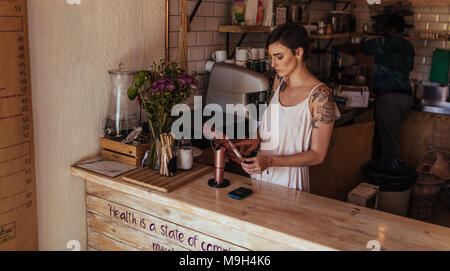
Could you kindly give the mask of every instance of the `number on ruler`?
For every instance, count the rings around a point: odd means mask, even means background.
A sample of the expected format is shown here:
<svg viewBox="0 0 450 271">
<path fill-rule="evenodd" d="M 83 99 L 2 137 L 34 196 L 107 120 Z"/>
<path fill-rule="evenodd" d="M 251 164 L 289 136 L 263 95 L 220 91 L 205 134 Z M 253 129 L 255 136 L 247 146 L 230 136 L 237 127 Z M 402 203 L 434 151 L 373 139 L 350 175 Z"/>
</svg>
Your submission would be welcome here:
<svg viewBox="0 0 450 271">
<path fill-rule="evenodd" d="M 15 5 L 14 7 L 16 12 L 21 12 L 22 10 L 21 5 Z"/>
</svg>

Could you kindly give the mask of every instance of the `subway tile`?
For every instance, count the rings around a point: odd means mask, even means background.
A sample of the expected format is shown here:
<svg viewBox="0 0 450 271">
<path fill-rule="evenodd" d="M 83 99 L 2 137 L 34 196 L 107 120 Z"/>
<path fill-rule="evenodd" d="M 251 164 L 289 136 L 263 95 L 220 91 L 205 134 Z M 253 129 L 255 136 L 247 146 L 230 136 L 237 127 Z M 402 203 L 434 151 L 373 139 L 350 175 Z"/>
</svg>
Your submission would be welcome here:
<svg viewBox="0 0 450 271">
<path fill-rule="evenodd" d="M 223 25 L 228 25 L 232 24 L 232 21 L 231 16 L 227 16 L 229 17 L 220 17 L 220 24 Z"/>
<path fill-rule="evenodd" d="M 214 3 L 207 2 L 203 1 L 203 2 L 200 6 L 198 10 L 197 16 L 213 16 L 214 14 Z"/>
<path fill-rule="evenodd" d="M 214 44 L 214 36 L 213 32 L 198 32 L 197 35 L 197 46 L 212 45 Z"/>
<path fill-rule="evenodd" d="M 221 18 L 219 17 L 206 17 L 205 20 L 206 31 L 217 31 L 220 24 Z"/>
<path fill-rule="evenodd" d="M 188 62 L 188 73 L 191 74 L 195 72 L 197 72 L 197 65 L 195 61 L 192 61 Z"/>
<path fill-rule="evenodd" d="M 180 16 L 169 16 L 169 31 L 179 31 L 180 26 L 181 18 Z"/>
<path fill-rule="evenodd" d="M 179 32 L 169 32 L 169 47 L 171 48 L 180 46 L 179 45 Z"/>
<path fill-rule="evenodd" d="M 170 0 L 170 4 L 169 2 L 170 7 L 169 14 L 172 15 L 180 15 L 180 5 L 181 1 L 177 0 Z"/>
<path fill-rule="evenodd" d="M 414 29 L 419 30 L 428 30 L 430 25 L 430 23 L 422 22 L 418 22 L 420 23 L 415 23 L 414 25 Z"/>
<path fill-rule="evenodd" d="M 214 35 L 214 44 L 225 44 L 226 42 L 226 33 L 215 32 Z"/>
<path fill-rule="evenodd" d="M 204 47 L 189 47 L 188 52 L 188 61 L 195 61 L 204 60 Z"/>
<path fill-rule="evenodd" d="M 448 42 L 444 41 L 432 41 L 430 48 L 430 52 L 432 55 L 433 49 L 437 48 L 444 49 L 446 48 L 446 43 Z"/>
<path fill-rule="evenodd" d="M 424 73 L 429 73 L 431 68 L 431 65 L 429 65 L 417 64 L 415 69 L 416 71 Z"/>
<path fill-rule="evenodd" d="M 190 26 L 190 31 L 204 31 L 206 30 L 205 23 L 205 17 L 202 17 L 196 16 L 192 22 Z"/>
<path fill-rule="evenodd" d="M 267 39 L 265 33 L 255 33 L 255 36 L 254 41 L 257 42 L 265 42 Z"/>
<path fill-rule="evenodd" d="M 231 15 L 230 4 L 220 3 L 215 3 L 214 6 L 214 16 L 229 16 Z"/>
<path fill-rule="evenodd" d="M 431 13 L 423 14 L 420 13 L 415 15 L 418 16 L 416 17 L 420 16 L 420 21 L 423 22 L 438 22 L 439 18 L 440 15 L 435 13 Z"/>
<path fill-rule="evenodd" d="M 205 74 L 205 69 L 206 61 L 197 61 L 196 64 L 196 70 L 198 74 Z"/>
<path fill-rule="evenodd" d="M 178 48 L 169 48 L 169 57 L 170 61 L 176 61 L 177 59 Z"/>
<path fill-rule="evenodd" d="M 230 43 L 236 43 L 241 39 L 242 35 L 241 33 L 230 33 Z M 248 42 L 249 40 L 249 35 L 246 35 L 246 36 L 243 41 L 244 42 Z"/>
<path fill-rule="evenodd" d="M 428 56 L 430 53 L 428 48 L 416 48 L 415 50 L 415 54 L 418 56 Z"/>
<path fill-rule="evenodd" d="M 435 32 L 447 31 L 448 23 L 430 23 L 430 29 Z"/>
<path fill-rule="evenodd" d="M 430 13 L 431 11 L 431 7 L 429 6 L 413 6 L 412 9 L 415 13 L 420 13 L 418 12 L 425 13 Z"/>
<path fill-rule="evenodd" d="M 188 32 L 187 39 L 188 46 L 196 46 L 197 44 L 197 32 Z"/>
<path fill-rule="evenodd" d="M 432 6 L 431 9 L 431 13 L 439 13 L 448 14 L 449 12 L 449 7 L 447 6 Z"/>
</svg>

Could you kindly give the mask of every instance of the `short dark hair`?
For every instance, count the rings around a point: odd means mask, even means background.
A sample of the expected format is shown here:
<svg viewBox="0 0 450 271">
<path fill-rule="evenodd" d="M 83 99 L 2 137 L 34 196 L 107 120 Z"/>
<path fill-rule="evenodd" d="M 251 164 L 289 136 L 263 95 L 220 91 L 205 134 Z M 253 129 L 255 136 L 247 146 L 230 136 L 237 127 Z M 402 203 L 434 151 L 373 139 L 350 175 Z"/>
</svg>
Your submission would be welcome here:
<svg viewBox="0 0 450 271">
<path fill-rule="evenodd" d="M 296 24 L 288 23 L 279 26 L 272 31 L 268 38 L 266 42 L 266 46 L 267 50 L 271 44 L 278 42 L 287 47 L 292 51 L 295 56 L 296 50 L 300 47 L 304 49 L 303 61 L 307 61 L 309 54 L 309 39 L 308 34 L 306 30 L 303 26 Z"/>
<path fill-rule="evenodd" d="M 384 25 L 384 29 L 392 28 L 393 29 L 398 33 L 403 33 L 405 28 L 405 24 L 406 24 L 404 19 L 401 15 L 395 14 L 391 14 L 386 20 Z"/>
</svg>

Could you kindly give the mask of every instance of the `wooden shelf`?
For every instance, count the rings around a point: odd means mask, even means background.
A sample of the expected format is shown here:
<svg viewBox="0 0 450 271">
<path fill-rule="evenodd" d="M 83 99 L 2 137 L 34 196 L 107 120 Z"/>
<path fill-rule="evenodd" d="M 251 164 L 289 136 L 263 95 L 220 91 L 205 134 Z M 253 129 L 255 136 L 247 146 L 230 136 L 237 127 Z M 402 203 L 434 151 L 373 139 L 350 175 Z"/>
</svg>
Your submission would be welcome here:
<svg viewBox="0 0 450 271">
<path fill-rule="evenodd" d="M 350 38 L 355 36 L 354 33 L 334 33 L 332 34 L 325 34 L 321 35 L 317 34 L 310 34 L 310 39 L 337 39 L 346 38 Z"/>
<path fill-rule="evenodd" d="M 218 32 L 233 33 L 248 33 L 267 32 L 271 32 L 274 27 L 258 26 L 248 26 L 230 25 L 220 25 L 218 28 Z"/>
<path fill-rule="evenodd" d="M 220 25 L 218 28 L 218 32 L 229 33 L 261 33 L 270 32 L 276 27 L 256 26 L 249 26 L 227 25 Z M 374 38 L 383 37 L 380 35 L 371 35 L 363 33 L 334 33 L 332 34 L 326 34 L 322 35 L 316 34 L 310 34 L 310 39 L 342 39 L 356 37 Z M 420 37 L 406 36 L 405 39 L 410 40 L 429 40 L 444 41 L 448 41 L 448 39 L 444 37 L 436 38 L 424 38 Z"/>
</svg>

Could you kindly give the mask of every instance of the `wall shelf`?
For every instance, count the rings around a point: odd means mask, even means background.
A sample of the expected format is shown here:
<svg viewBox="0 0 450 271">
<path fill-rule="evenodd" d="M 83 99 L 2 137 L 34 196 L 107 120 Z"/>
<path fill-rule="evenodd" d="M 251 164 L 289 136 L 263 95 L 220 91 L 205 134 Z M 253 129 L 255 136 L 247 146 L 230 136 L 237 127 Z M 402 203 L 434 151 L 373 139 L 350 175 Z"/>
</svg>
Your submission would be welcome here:
<svg viewBox="0 0 450 271">
<path fill-rule="evenodd" d="M 238 48 L 245 38 L 247 33 L 270 33 L 276 27 L 258 26 L 250 26 L 228 25 L 220 25 L 218 28 L 218 32 L 225 33 L 227 34 L 226 44 L 229 58 L 233 58 L 234 52 L 230 55 L 229 44 L 229 33 L 234 33 L 243 34 L 236 46 Z M 380 35 L 374 35 L 363 33 L 334 33 L 332 34 L 326 34 L 322 35 L 316 34 L 310 34 L 310 39 L 315 40 L 323 40 L 342 39 L 346 39 L 358 37 L 365 38 L 374 38 L 383 37 Z M 405 36 L 404 38 L 408 40 L 418 40 L 441 41 L 449 41 L 449 39 L 445 37 L 431 38 L 426 38 L 414 36 Z M 324 48 L 326 49 L 329 44 Z"/>
<path fill-rule="evenodd" d="M 218 32 L 227 33 L 263 33 L 270 32 L 276 27 L 258 26 L 249 26 L 229 25 L 220 25 L 218 28 Z"/>
</svg>

